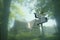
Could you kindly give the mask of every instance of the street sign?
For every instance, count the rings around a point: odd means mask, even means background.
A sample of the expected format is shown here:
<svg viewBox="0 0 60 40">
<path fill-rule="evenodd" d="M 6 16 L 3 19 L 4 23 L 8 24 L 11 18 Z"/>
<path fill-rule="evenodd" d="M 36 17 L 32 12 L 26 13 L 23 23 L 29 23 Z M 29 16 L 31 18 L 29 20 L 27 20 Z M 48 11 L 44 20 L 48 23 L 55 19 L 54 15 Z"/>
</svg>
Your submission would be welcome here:
<svg viewBox="0 0 60 40">
<path fill-rule="evenodd" d="M 48 21 L 47 17 L 43 16 L 44 15 L 39 15 L 35 13 L 33 14 L 35 14 L 35 18 L 38 18 L 36 19 L 37 21 L 39 24 L 44 23 Z M 39 20 L 37 20 L 37 19 L 38 19 Z"/>
<path fill-rule="evenodd" d="M 43 23 L 47 22 L 47 18 L 46 17 L 43 17 L 39 18 L 38 22 L 39 20 L 39 23 Z"/>
<path fill-rule="evenodd" d="M 37 21 L 37 24 L 39 24 L 47 22 L 48 18 L 47 20 L 47 17 L 41 17 L 36 19 Z M 37 20 L 37 19 L 38 19 L 39 20 Z"/>
<path fill-rule="evenodd" d="M 35 18 L 39 19 L 37 21 L 36 19 L 37 25 L 39 25 L 42 29 L 42 40 L 44 40 L 44 36 L 45 36 L 44 32 L 43 23 L 47 22 L 48 21 L 47 17 L 44 16 L 39 14 L 38 16 L 35 12 Z"/>
</svg>

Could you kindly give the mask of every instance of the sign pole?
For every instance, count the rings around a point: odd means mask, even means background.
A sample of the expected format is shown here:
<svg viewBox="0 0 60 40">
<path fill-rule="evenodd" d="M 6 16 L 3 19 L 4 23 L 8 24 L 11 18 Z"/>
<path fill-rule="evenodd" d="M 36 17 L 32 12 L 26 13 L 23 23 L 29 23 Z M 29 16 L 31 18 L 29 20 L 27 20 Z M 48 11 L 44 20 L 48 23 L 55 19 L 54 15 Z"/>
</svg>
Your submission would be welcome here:
<svg viewBox="0 0 60 40">
<path fill-rule="evenodd" d="M 39 24 L 39 26 L 40 26 L 42 30 L 40 31 L 42 31 L 42 35 L 41 39 L 44 40 L 45 40 L 44 36 L 45 38 L 44 32 L 43 23 Z"/>
<path fill-rule="evenodd" d="M 42 28 L 40 30 L 42 31 L 42 40 L 45 40 L 44 27 L 43 27 L 43 23 L 47 22 L 49 20 L 47 19 L 48 18 L 43 16 L 43 15 L 37 15 L 36 13 L 34 13 L 35 14 L 35 18 L 38 18 L 39 19 L 38 22 L 39 22 L 38 25 Z M 43 13 L 43 12 L 42 12 Z M 42 29 L 42 30 L 41 30 Z"/>
</svg>

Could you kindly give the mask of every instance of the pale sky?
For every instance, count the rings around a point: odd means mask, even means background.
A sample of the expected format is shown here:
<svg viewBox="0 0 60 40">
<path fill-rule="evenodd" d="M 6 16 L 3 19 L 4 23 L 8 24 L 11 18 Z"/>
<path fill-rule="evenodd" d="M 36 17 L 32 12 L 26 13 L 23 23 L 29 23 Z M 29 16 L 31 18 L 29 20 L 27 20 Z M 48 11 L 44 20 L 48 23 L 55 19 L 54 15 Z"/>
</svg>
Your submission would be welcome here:
<svg viewBox="0 0 60 40">
<path fill-rule="evenodd" d="M 44 23 L 43 25 L 47 27 L 50 27 L 57 26 L 55 19 L 48 19 L 48 22 Z"/>
</svg>

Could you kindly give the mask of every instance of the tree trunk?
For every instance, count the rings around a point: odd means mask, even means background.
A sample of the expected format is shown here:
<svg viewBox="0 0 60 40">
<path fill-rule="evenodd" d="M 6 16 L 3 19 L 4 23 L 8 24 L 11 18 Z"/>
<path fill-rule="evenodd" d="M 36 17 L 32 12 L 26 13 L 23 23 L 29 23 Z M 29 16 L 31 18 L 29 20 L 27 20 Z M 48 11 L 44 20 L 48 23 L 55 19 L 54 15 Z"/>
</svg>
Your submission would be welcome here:
<svg viewBox="0 0 60 40">
<path fill-rule="evenodd" d="M 60 40 L 59 36 L 60 38 L 60 0 L 53 0 L 54 6 L 54 15 L 56 19 L 57 23 L 58 33 L 58 39 L 56 40 Z"/>
<path fill-rule="evenodd" d="M 3 7 L 2 9 L 1 7 L 0 14 L 0 34 L 1 38 L 0 39 L 3 40 L 7 40 L 7 35 L 8 29 L 7 31 L 8 21 L 9 13 L 10 1 L 12 0 L 3 0 L 3 5 L 2 3 Z"/>
</svg>

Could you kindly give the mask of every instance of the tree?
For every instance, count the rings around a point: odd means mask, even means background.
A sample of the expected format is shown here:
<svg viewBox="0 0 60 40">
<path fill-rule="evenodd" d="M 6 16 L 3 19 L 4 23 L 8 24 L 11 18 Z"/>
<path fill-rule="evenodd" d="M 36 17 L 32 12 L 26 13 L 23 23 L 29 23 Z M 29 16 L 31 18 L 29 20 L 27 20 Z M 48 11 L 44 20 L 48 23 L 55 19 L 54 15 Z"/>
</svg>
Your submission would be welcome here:
<svg viewBox="0 0 60 40">
<path fill-rule="evenodd" d="M 53 0 L 54 6 L 54 15 L 57 22 L 58 34 L 58 39 L 56 40 L 60 40 L 59 36 L 60 38 L 60 0 Z"/>
<path fill-rule="evenodd" d="M 10 1 L 12 0 L 0 0 L 1 7 L 0 5 L 1 8 L 0 9 L 1 9 L 0 12 L 0 31 L 1 35 L 0 33 L 1 38 L 0 39 L 3 40 L 7 40 L 7 30 L 8 32 L 7 27 L 8 23 L 9 13 Z"/>
</svg>

